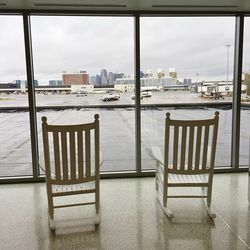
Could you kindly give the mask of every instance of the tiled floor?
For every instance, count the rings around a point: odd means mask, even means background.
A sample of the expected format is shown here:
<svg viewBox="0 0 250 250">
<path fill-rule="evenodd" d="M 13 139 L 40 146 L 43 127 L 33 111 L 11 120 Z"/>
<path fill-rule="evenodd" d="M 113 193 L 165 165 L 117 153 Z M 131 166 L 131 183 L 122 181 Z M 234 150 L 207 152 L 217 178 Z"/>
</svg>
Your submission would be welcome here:
<svg viewBox="0 0 250 250">
<path fill-rule="evenodd" d="M 101 180 L 101 219 L 99 227 L 95 227 L 93 223 L 94 207 L 80 207 L 56 210 L 56 229 L 55 234 L 49 230 L 47 216 L 47 197 L 44 183 L 32 184 L 0 185 L 0 214 L 1 218 L 0 235 L 0 249 L 6 250 L 11 249 L 33 249 L 112 249 L 192 249 L 250 249 L 250 210 L 248 210 L 248 174 L 216 174 L 214 179 L 213 200 L 213 207 L 218 217 L 212 222 L 208 217 L 203 202 L 197 199 L 186 199 L 170 200 L 169 204 L 176 217 L 171 221 L 165 216 L 156 199 L 154 178 L 118 179 Z"/>
</svg>

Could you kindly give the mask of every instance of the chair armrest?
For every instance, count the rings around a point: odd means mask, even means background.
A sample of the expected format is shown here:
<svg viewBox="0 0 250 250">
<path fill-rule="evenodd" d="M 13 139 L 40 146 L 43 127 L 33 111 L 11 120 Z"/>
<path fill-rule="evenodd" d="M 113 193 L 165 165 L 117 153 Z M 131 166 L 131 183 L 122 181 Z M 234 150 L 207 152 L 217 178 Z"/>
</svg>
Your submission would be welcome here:
<svg viewBox="0 0 250 250">
<path fill-rule="evenodd" d="M 164 159 L 161 151 L 160 148 L 155 146 L 156 147 L 151 147 L 152 154 L 153 156 L 156 160 L 157 161 L 161 164 L 164 165 Z"/>
</svg>

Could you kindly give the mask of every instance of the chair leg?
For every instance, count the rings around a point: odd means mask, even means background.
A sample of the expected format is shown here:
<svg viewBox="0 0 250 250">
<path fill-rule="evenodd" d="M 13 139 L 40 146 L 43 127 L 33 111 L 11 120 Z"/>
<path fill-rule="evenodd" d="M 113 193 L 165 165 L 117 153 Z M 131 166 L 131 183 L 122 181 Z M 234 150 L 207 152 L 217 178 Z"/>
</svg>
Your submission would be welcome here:
<svg viewBox="0 0 250 250">
<path fill-rule="evenodd" d="M 207 189 L 207 206 L 210 207 L 211 205 L 211 200 L 212 192 L 212 188 L 210 185 Z"/>
<path fill-rule="evenodd" d="M 166 216 L 171 219 L 175 216 L 174 215 L 170 209 L 166 206 L 163 205 L 163 203 L 162 196 L 161 198 L 158 194 L 158 200 Z"/>
<path fill-rule="evenodd" d="M 99 211 L 99 196 L 96 192 L 95 195 L 95 204 L 96 212 L 98 215 Z"/>
<path fill-rule="evenodd" d="M 167 191 L 165 192 L 163 192 L 163 206 L 166 207 L 167 205 Z"/>
<path fill-rule="evenodd" d="M 95 219 L 95 224 L 98 225 L 100 221 L 99 211 L 100 209 L 100 199 L 99 190 L 97 191 L 96 189 L 95 196 L 95 204 L 96 212 L 95 217 L 94 221 Z"/>
<path fill-rule="evenodd" d="M 167 202 L 168 198 L 167 200 L 168 191 L 168 187 L 166 187 L 165 190 L 163 190 L 162 208 L 167 217 L 171 219 L 172 217 L 173 219 L 174 215 L 171 210 L 167 207 Z"/>
<path fill-rule="evenodd" d="M 49 225 L 52 230 L 53 230 L 55 229 L 54 216 L 53 199 L 50 195 L 50 198 L 48 195 L 48 205 L 49 209 L 48 207 L 49 215 Z"/>
<path fill-rule="evenodd" d="M 216 214 L 212 211 L 211 206 L 212 189 L 212 188 L 211 184 L 209 187 L 208 185 L 207 192 L 207 202 L 205 203 L 208 203 L 204 205 L 206 205 L 206 207 L 209 217 L 213 219 L 214 218 L 216 218 Z"/>
</svg>

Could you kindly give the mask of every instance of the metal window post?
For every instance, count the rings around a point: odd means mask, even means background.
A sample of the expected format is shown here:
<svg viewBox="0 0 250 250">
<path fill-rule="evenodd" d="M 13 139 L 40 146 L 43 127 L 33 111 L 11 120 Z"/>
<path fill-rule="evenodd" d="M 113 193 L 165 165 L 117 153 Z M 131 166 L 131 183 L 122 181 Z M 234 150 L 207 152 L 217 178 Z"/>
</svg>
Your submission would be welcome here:
<svg viewBox="0 0 250 250">
<path fill-rule="evenodd" d="M 235 38 L 234 59 L 234 71 L 233 88 L 233 92 L 232 115 L 232 132 L 231 155 L 231 167 L 237 170 L 239 167 L 239 158 L 240 136 L 240 123 L 241 101 L 241 93 L 242 71 L 243 48 L 244 23 L 244 16 L 245 15 L 241 14 L 236 16 Z"/>
<path fill-rule="evenodd" d="M 37 129 L 36 108 L 35 95 L 34 76 L 33 64 L 32 45 L 31 39 L 30 22 L 30 15 L 24 12 L 23 17 L 24 36 L 25 48 L 26 68 L 27 76 L 28 90 L 29 112 L 30 123 L 31 145 L 32 158 L 33 174 L 33 178 L 34 180 L 38 180 L 39 170 L 38 150 Z"/>
<path fill-rule="evenodd" d="M 138 174 L 141 174 L 141 114 L 140 105 L 141 107 L 140 100 L 140 16 L 136 14 L 134 19 L 135 21 L 135 127 L 136 153 L 136 169 Z"/>
</svg>

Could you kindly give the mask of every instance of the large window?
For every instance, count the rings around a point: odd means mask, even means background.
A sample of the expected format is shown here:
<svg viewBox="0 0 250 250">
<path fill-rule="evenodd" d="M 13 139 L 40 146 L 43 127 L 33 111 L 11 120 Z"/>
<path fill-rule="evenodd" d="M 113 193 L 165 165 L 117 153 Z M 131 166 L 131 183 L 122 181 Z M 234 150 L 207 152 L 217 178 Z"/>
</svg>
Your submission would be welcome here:
<svg viewBox="0 0 250 250">
<path fill-rule="evenodd" d="M 104 162 L 101 169 L 102 172 L 111 171 L 124 171 L 135 170 L 135 121 L 134 100 L 133 96 L 134 92 L 134 36 L 133 17 L 87 17 L 79 16 L 75 17 L 63 16 L 52 17 L 44 16 L 32 16 L 31 21 L 36 89 L 36 104 L 39 108 L 38 117 L 40 160 L 43 156 L 41 133 L 41 115 L 47 115 L 49 123 L 68 124 L 92 121 L 95 113 L 99 113 L 100 117 L 101 143 L 101 148 L 104 158 Z"/>
<path fill-rule="evenodd" d="M 231 107 L 233 88 L 232 80 L 233 78 L 233 58 L 235 17 L 146 17 L 141 19 L 141 79 L 142 117 L 141 121 L 142 135 L 142 167 L 145 169 L 151 169 L 155 167 L 151 154 L 151 146 L 159 146 L 163 148 L 165 113 L 170 112 L 172 117 L 178 119 L 201 119 L 212 118 L 217 109 L 220 113 L 220 117 L 218 141 L 216 167 L 229 167 L 231 163 L 230 159 L 231 151 L 232 112 Z M 177 105 L 182 105 L 179 109 Z"/>
<path fill-rule="evenodd" d="M 0 177 L 20 176 L 27 175 L 32 175 L 32 168 L 30 135 L 28 105 L 28 99 L 26 87 L 25 88 L 26 83 L 25 56 L 23 30 L 22 16 L 0 16 L 0 66 L 0 140 L 1 144 L 0 157 Z"/>
<path fill-rule="evenodd" d="M 70 124 L 92 122 L 95 113 L 100 114 L 100 128 L 101 150 L 105 159 L 100 172 L 136 172 L 140 175 L 140 166 L 143 171 L 155 169 L 155 163 L 151 151 L 151 146 L 160 146 L 163 150 L 165 114 L 170 111 L 172 117 L 178 119 L 203 119 L 212 117 L 217 109 L 220 113 L 219 130 L 215 168 L 231 167 L 232 123 L 232 97 L 234 93 L 233 85 L 235 34 L 235 16 L 175 16 L 154 16 L 140 17 L 140 36 L 139 40 L 140 54 L 140 91 L 135 92 L 135 38 L 136 16 L 120 16 L 46 15 L 38 13 L 29 15 L 0 15 L 0 141 L 2 145 L 0 152 L 0 178 L 20 176 L 32 176 L 32 165 L 35 167 L 36 160 L 43 166 L 43 153 L 41 123 L 41 116 L 48 116 L 48 124 Z M 245 17 L 243 75 L 241 99 L 240 166 L 248 166 L 250 159 L 249 109 L 250 97 L 250 43 L 250 35 L 249 31 L 250 17 Z M 25 53 L 30 49 L 33 65 L 27 65 L 34 77 L 34 93 L 35 107 L 29 107 L 34 99 L 32 97 L 29 103 Z M 30 123 L 35 133 L 37 124 L 37 135 L 32 136 L 33 147 L 38 146 L 39 159 L 34 159 L 37 150 L 33 150 L 34 165 L 32 164 Z M 24 46 L 24 36 L 23 19 L 27 18 L 26 26 L 26 38 L 30 38 L 30 48 Z M 140 98 L 139 110 L 135 102 L 136 98 Z M 33 108 L 37 108 L 35 117 L 33 122 Z M 141 158 L 135 154 L 141 150 Z M 29 97 L 33 94 L 30 88 Z M 141 124 L 134 123 L 140 120 Z"/>
</svg>

